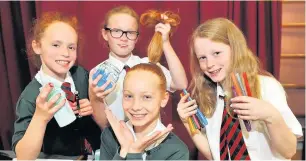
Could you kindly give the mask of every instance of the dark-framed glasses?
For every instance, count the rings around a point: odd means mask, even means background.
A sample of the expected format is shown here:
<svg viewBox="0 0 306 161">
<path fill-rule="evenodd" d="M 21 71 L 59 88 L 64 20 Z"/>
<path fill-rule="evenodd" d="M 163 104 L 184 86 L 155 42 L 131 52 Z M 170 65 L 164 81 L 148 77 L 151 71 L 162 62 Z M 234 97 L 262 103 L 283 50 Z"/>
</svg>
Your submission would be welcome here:
<svg viewBox="0 0 306 161">
<path fill-rule="evenodd" d="M 111 36 L 114 38 L 121 38 L 124 33 L 128 39 L 131 40 L 136 40 L 138 38 L 139 32 L 137 31 L 124 31 L 120 29 L 113 28 L 113 29 L 105 27 L 104 28 L 105 30 L 110 31 Z"/>
</svg>

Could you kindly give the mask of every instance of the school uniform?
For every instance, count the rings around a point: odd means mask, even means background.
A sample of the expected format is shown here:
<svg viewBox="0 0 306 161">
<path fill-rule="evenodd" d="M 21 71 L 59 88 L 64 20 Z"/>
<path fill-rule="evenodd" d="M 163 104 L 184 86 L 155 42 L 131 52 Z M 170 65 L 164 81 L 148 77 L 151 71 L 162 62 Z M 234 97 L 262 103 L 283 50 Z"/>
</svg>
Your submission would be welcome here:
<svg viewBox="0 0 306 161">
<path fill-rule="evenodd" d="M 93 120 L 92 116 L 84 116 L 80 118 L 77 117 L 75 121 L 68 125 L 60 128 L 58 124 L 54 118 L 51 119 L 47 125 L 43 141 L 41 152 L 48 154 L 54 154 L 70 156 L 76 156 L 84 153 L 84 138 L 90 143 L 93 150 L 98 149 L 100 145 L 100 141 L 99 137 L 101 133 L 99 126 Z M 55 84 L 62 83 L 45 74 L 40 70 L 36 75 L 34 79 L 28 84 L 20 96 L 16 105 L 16 113 L 17 117 L 14 126 L 14 134 L 12 140 L 12 147 L 14 152 L 16 145 L 20 139 L 21 140 L 25 133 L 30 123 L 36 108 L 36 99 L 40 92 L 41 85 L 47 83 L 44 81 L 50 81 Z M 65 81 L 70 83 L 72 92 L 76 90 L 78 91 L 80 99 L 88 98 L 88 72 L 83 68 L 79 66 L 73 66 L 67 74 Z"/>
<path fill-rule="evenodd" d="M 109 127 L 102 131 L 101 137 L 100 160 L 189 160 L 189 152 L 187 147 L 184 142 L 179 139 L 175 134 L 171 132 L 165 137 L 160 139 L 145 149 L 145 152 L 141 153 L 128 153 L 126 158 L 122 158 L 119 154 L 120 154 L 120 145 L 111 127 Z M 162 124 L 159 119 L 158 122 L 154 130 L 148 134 L 148 136 L 152 134 L 156 131 L 161 131 L 167 128 Z M 132 133 L 135 141 L 137 140 L 133 127 L 129 121 L 125 123 Z"/>
<path fill-rule="evenodd" d="M 271 146 L 268 130 L 264 122 L 265 121 L 251 121 L 251 125 L 252 129 L 250 132 L 247 131 L 244 124 L 242 120 L 239 120 L 240 125 L 243 137 L 249 156 L 251 160 L 284 160 L 285 158 L 275 151 Z M 285 92 L 283 88 L 280 83 L 273 78 L 266 76 L 259 76 L 260 83 L 261 87 L 261 96 L 262 100 L 266 101 L 272 104 L 281 114 L 287 125 L 292 132 L 298 137 L 303 135 L 302 128 L 300 124 L 290 109 L 287 103 L 286 98 Z M 212 155 L 214 160 L 220 160 L 220 132 L 222 119 L 222 115 L 224 107 L 224 100 L 218 96 L 224 96 L 224 92 L 219 84 L 217 87 L 217 99 L 216 108 L 214 113 L 211 118 L 208 118 L 208 124 L 204 130 L 202 130 L 202 133 L 206 133 Z"/>
<path fill-rule="evenodd" d="M 124 68 L 125 64 L 131 68 L 136 65 L 142 63 L 149 63 L 149 59 L 147 57 L 141 58 L 132 54 L 131 55 L 128 60 L 124 63 L 114 57 L 110 54 L 109 53 L 109 57 L 106 61 L 107 61 L 118 68 L 120 71 L 119 77 L 117 82 L 116 87 L 105 99 L 106 103 L 108 106 L 119 120 L 126 120 L 125 115 L 122 107 L 123 89 L 123 84 L 124 78 L 126 74 L 126 70 Z M 174 92 L 170 90 L 170 87 L 172 79 L 170 73 L 170 71 L 163 66 L 159 64 L 158 64 L 161 68 L 166 78 L 167 84 L 167 90 L 172 92 Z M 98 66 L 101 64 L 97 65 Z"/>
</svg>

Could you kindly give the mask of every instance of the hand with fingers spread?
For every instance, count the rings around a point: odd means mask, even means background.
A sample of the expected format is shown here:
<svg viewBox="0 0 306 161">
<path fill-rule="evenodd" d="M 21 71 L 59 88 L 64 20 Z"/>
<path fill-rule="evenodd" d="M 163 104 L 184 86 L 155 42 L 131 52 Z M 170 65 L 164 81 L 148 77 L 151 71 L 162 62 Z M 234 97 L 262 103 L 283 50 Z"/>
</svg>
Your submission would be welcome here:
<svg viewBox="0 0 306 161">
<path fill-rule="evenodd" d="M 65 104 L 66 99 L 64 99 L 57 104 L 56 103 L 61 96 L 61 93 L 57 94 L 54 96 L 48 101 L 47 100 L 48 95 L 52 90 L 54 86 L 50 83 L 46 85 L 45 85 L 40 92 L 36 100 L 36 108 L 33 117 L 40 119 L 42 121 L 47 124 L 53 117 L 56 112 Z"/>
<path fill-rule="evenodd" d="M 188 116 L 189 117 L 193 115 L 196 114 L 197 110 L 195 109 L 197 109 L 197 105 L 195 100 L 190 101 L 186 102 L 188 98 L 190 95 L 189 93 L 187 94 L 181 98 L 180 102 L 178 104 L 177 110 L 181 120 L 182 120 L 183 123 L 187 123 Z"/>
<path fill-rule="evenodd" d="M 167 134 L 173 130 L 172 124 L 169 124 L 165 130 L 161 131 L 157 131 L 150 135 L 151 136 L 146 136 L 142 138 L 138 139 L 130 145 L 128 152 L 131 153 L 140 153 L 144 152 L 146 148 L 155 143 L 160 139 L 166 136 L 167 136 Z"/>
<path fill-rule="evenodd" d="M 251 97 L 245 96 L 237 96 L 239 97 L 232 98 L 231 101 L 230 107 L 233 108 L 235 113 L 237 113 L 237 114 L 240 119 L 247 120 L 262 120 L 268 123 L 269 122 L 271 122 L 271 119 L 274 118 L 275 115 L 277 115 L 277 111 L 275 107 L 271 104 L 267 102 L 266 101 Z"/>
<path fill-rule="evenodd" d="M 134 141 L 134 137 L 133 137 L 132 133 L 124 121 L 118 121 L 117 119 L 108 108 L 105 110 L 106 116 L 112 128 L 121 147 L 120 152 L 120 156 L 124 158 L 126 157 L 127 153 L 140 153 L 144 152 L 145 149 L 169 133 L 173 128 L 171 124 L 167 126 L 167 128 L 163 131 L 157 131 L 152 134 L 152 135 L 141 138 Z"/>
<path fill-rule="evenodd" d="M 102 102 L 103 102 L 104 98 L 115 89 L 115 85 L 114 83 L 111 89 L 105 90 L 107 86 L 111 83 L 112 83 L 109 79 L 105 84 L 100 87 L 97 86 L 97 85 L 99 81 L 102 77 L 102 75 L 98 75 L 96 79 L 93 80 L 93 75 L 96 71 L 95 67 L 94 69 L 91 70 L 89 76 L 89 94 L 90 100 L 98 100 Z"/>
</svg>

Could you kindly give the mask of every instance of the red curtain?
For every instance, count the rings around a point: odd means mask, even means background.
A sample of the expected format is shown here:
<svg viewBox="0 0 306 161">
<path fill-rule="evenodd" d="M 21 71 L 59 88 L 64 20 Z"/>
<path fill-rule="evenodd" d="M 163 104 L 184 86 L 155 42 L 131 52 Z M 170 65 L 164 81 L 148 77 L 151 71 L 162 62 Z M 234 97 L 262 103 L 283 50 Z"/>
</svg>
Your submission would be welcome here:
<svg viewBox="0 0 306 161">
<path fill-rule="evenodd" d="M 24 88 L 31 80 L 30 74 L 32 69 L 27 60 L 27 56 L 25 50 L 25 37 L 28 36 L 27 31 L 29 31 L 31 25 L 30 23 L 33 16 L 32 16 L 35 12 L 34 3 L 30 2 L 6 2 L 2 1 L 0 4 L 0 19 L 1 23 L 0 28 L 0 93 L 0 105 L 1 103 L 0 111 L 0 141 L 2 149 L 10 149 L 13 130 L 13 124 L 15 117 L 15 106 L 20 94 Z"/>
<path fill-rule="evenodd" d="M 82 47 L 78 54 L 78 63 L 89 70 L 99 63 L 108 58 L 108 49 L 100 35 L 100 24 L 103 22 L 105 13 L 110 9 L 116 6 L 123 5 L 127 5 L 133 8 L 139 15 L 149 9 L 170 10 L 178 13 L 181 17 L 181 23 L 171 39 L 172 44 L 176 52 L 183 64 L 189 80 L 190 80 L 189 69 L 189 37 L 194 29 L 201 23 L 210 18 L 223 17 L 231 19 L 242 29 L 253 52 L 258 55 L 264 68 L 273 74 L 278 78 L 279 72 L 280 57 L 281 11 L 281 2 L 273 1 L 265 1 L 261 2 L 251 1 L 221 1 L 215 2 L 205 1 L 201 2 L 193 1 L 161 2 L 163 1 L 153 2 L 88 2 L 83 1 L 79 2 L 63 1 L 59 2 L 45 1 L 35 1 L 36 14 L 38 18 L 43 12 L 52 11 L 57 11 L 67 15 L 72 15 L 77 16 L 81 26 L 81 37 L 83 41 Z M 19 51 L 14 51 L 16 42 L 14 39 L 9 39 L 10 35 L 1 34 L 0 38 L 1 44 L 0 49 L 0 75 L 7 79 L 1 85 L 1 96 L 5 95 L 4 99 L 0 96 L 0 100 L 7 104 L 5 111 L 11 115 L 14 110 L 16 101 L 25 84 L 29 83 L 29 78 L 34 76 L 35 72 L 24 57 L 20 56 Z M 176 108 L 179 98 L 179 90 L 172 95 L 172 99 L 162 113 L 162 119 L 166 125 L 168 123 L 173 123 L 175 128 L 174 131 L 188 146 L 190 151 L 190 159 L 204 159 L 203 156 L 199 155 L 193 143 L 181 123 L 177 114 Z M 146 49 L 153 35 L 154 30 L 140 26 L 140 37 L 137 43 L 134 53 L 142 57 L 146 55 Z M 27 37 L 26 30 L 29 29 L 30 23 L 34 13 L 33 8 L 29 7 L 29 2 L 18 2 L 21 12 L 20 17 L 22 18 L 20 23 L 23 27 L 24 35 L 23 37 Z M 5 24 L 15 19 L 11 14 L 9 5 L 13 2 L 1 2 L 1 23 Z M 16 31 L 7 25 L 5 31 L 3 26 L 1 32 L 13 33 Z M 16 56 L 20 58 L 26 66 L 22 66 L 14 61 Z M 10 120 L 6 124 L 12 126 L 12 119 L 7 119 Z M 8 16 L 7 21 L 3 21 L 3 15 Z M 25 71 L 26 78 L 19 76 Z M 162 58 L 162 64 L 167 66 L 166 62 Z M 3 42 L 8 42 L 9 45 L 3 46 Z M 8 57 L 12 57 L 8 61 Z"/>
</svg>

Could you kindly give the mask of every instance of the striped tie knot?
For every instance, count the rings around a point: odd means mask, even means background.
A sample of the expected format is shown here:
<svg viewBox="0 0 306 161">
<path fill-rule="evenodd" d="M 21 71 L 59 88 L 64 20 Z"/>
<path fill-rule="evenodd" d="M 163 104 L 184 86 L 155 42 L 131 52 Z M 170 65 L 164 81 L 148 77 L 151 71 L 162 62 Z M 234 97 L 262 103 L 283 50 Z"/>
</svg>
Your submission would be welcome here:
<svg viewBox="0 0 306 161">
<path fill-rule="evenodd" d="M 70 101 L 71 102 L 75 102 L 76 100 L 75 96 L 71 91 L 71 84 L 68 82 L 64 82 L 61 87 L 61 89 L 65 92 L 66 96 L 66 99 Z"/>
</svg>

